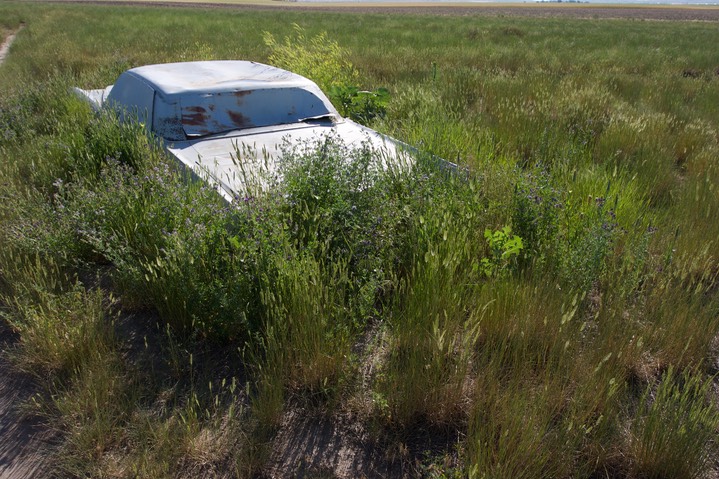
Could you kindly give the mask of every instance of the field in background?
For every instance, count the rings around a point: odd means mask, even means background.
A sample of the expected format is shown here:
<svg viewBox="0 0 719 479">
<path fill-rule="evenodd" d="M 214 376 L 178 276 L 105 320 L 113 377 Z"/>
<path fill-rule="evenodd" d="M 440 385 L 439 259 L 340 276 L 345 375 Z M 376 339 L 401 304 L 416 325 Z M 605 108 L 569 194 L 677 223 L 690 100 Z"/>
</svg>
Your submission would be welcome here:
<svg viewBox="0 0 719 479">
<path fill-rule="evenodd" d="M 97 4 L 114 5 L 200 8 L 243 9 L 264 9 L 273 10 L 358 13 L 363 14 L 392 14 L 459 16 L 485 16 L 549 18 L 625 19 L 707 21 L 719 21 L 719 7 L 707 5 L 675 5 L 576 3 L 547 3 L 539 4 L 535 2 L 517 3 L 483 2 L 381 1 L 310 1 L 256 0 L 218 0 L 214 1 L 180 0 L 175 1 L 157 0 L 61 0 L 64 3 Z"/>
<path fill-rule="evenodd" d="M 719 44 L 717 23 L 473 16 L 387 15 L 287 9 L 162 8 L 109 5 L 52 5 L 2 2 L 0 6 L 0 33 L 25 24 L 0 72 L 0 303 L 4 320 L 21 335 L 12 361 L 35 374 L 46 389 L 32 405 L 65 435 L 58 454 L 57 471 L 68 476 L 137 477 L 278 477 L 306 474 L 311 477 L 699 477 L 714 471 L 719 412 L 714 391 L 718 331 L 719 211 L 719 58 L 710 46 Z M 314 78 L 327 90 L 353 82 L 362 89 L 388 88 L 390 100 L 369 125 L 420 148 L 426 155 L 412 172 L 378 172 L 370 169 L 371 151 L 348 157 L 341 144 L 328 143 L 314 155 L 285 154 L 285 175 L 272 195 L 249 197 L 228 209 L 204 186 L 187 181 L 139 127 L 119 124 L 110 115 L 96 117 L 68 91 L 72 85 L 95 89 L 112 83 L 122 70 L 143 64 L 200 59 L 244 59 L 293 65 L 298 72 L 337 71 L 330 79 Z M 432 166 L 433 154 L 459 163 L 468 173 L 447 176 Z M 300 54 L 295 59 L 268 41 L 268 33 Z M 358 175 L 372 187 L 355 189 Z"/>
</svg>

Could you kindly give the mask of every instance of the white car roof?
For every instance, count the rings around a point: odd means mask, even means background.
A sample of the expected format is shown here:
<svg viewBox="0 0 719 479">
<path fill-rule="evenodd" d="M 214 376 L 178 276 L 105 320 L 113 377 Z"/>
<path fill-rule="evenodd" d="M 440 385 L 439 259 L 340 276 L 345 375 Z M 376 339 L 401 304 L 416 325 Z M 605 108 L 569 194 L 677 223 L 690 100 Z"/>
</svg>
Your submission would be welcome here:
<svg viewBox="0 0 719 479">
<path fill-rule="evenodd" d="M 126 109 L 150 126 L 152 131 L 166 140 L 183 140 L 188 138 L 216 134 L 231 130 L 295 123 L 311 118 L 326 117 L 339 120 L 340 116 L 330 101 L 315 83 L 304 77 L 279 68 L 250 61 L 199 61 L 141 66 L 122 73 L 106 95 L 107 101 L 121 109 Z M 95 96 L 88 95 L 92 102 Z"/>
<path fill-rule="evenodd" d="M 164 95 L 170 96 L 197 93 L 211 93 L 220 91 L 245 90 L 261 87 L 265 89 L 272 88 L 290 88 L 295 87 L 306 88 L 315 86 L 313 82 L 301 76 L 279 68 L 250 61 L 202 61 L 160 64 L 143 66 L 131 69 L 127 73 L 141 78 L 155 90 Z"/>
</svg>

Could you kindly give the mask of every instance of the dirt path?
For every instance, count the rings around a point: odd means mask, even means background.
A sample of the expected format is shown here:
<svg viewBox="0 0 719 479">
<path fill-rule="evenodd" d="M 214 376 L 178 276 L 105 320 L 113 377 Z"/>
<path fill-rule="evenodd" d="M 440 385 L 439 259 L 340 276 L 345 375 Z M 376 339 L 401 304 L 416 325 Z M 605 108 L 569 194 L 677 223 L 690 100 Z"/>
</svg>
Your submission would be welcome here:
<svg viewBox="0 0 719 479">
<path fill-rule="evenodd" d="M 22 406 L 28 403 L 36 391 L 31 378 L 15 369 L 7 358 L 7 352 L 18 339 L 0 320 L 0 479 L 20 479 L 41 478 L 49 476 L 49 464 L 51 456 L 51 442 L 53 434 L 39 419 L 22 411 Z M 17 34 L 22 27 L 10 34 L 0 46 L 0 65 L 3 63 Z"/>
<path fill-rule="evenodd" d="M 23 412 L 22 406 L 28 403 L 36 390 L 30 377 L 15 370 L 7 359 L 6 352 L 17 341 L 17 337 L 0 321 L 0 479 L 20 479 L 43 478 L 49 476 L 49 465 L 51 457 L 51 444 L 54 433 L 45 426 L 39 418 Z"/>
<path fill-rule="evenodd" d="M 20 26 L 16 31 L 11 33 L 4 41 L 0 47 L 0 66 L 4 62 L 9 52 L 10 47 L 15 39 L 20 30 L 22 30 L 23 26 Z"/>
</svg>

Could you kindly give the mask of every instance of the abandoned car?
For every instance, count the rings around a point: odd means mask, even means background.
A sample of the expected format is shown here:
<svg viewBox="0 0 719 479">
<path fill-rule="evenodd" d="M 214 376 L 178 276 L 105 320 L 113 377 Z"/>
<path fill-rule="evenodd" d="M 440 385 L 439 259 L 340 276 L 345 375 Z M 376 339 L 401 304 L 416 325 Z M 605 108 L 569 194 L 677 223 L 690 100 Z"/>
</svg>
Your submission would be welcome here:
<svg viewBox="0 0 719 479">
<path fill-rule="evenodd" d="M 142 66 L 128 70 L 120 75 L 114 85 L 98 90 L 74 89 L 97 110 L 108 107 L 116 110 L 122 118 L 135 118 L 164 143 L 164 147 L 180 162 L 198 176 L 212 184 L 228 202 L 245 193 L 249 183 L 262 184 L 261 172 L 271 171 L 282 154 L 282 146 L 291 143 L 316 144 L 324 138 L 339 138 L 348 148 L 370 148 L 377 151 L 381 162 L 398 161 L 409 150 L 404 144 L 341 116 L 316 84 L 304 77 L 282 69 L 250 61 L 199 61 Z"/>
</svg>

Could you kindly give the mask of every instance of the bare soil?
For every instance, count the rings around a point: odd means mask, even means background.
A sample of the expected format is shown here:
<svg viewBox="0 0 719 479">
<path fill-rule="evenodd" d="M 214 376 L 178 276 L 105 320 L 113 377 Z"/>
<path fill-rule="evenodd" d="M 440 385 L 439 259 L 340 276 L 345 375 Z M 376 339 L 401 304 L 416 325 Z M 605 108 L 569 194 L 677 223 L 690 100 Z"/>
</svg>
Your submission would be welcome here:
<svg viewBox="0 0 719 479">
<path fill-rule="evenodd" d="M 25 479 L 50 477 L 50 464 L 52 457 L 53 443 L 56 433 L 43 423 L 41 418 L 29 412 L 30 408 L 27 407 L 37 390 L 31 377 L 15 369 L 8 359 L 7 353 L 19 339 L 4 323 L 0 322 L 0 479 Z"/>
<path fill-rule="evenodd" d="M 10 33 L 7 37 L 2 39 L 4 40 L 0 44 L 0 65 L 3 63 L 9 52 L 10 47 L 15 39 L 17 33 L 23 28 L 22 24 L 16 31 Z"/>
<path fill-rule="evenodd" d="M 289 407 L 284 415 L 279 430 L 274 439 L 270 459 L 264 471 L 264 477 L 275 479 L 290 477 L 373 478 L 402 477 L 401 467 L 397 464 L 393 465 L 378 443 L 373 439 L 364 422 L 347 415 L 337 414 L 329 416 L 310 407 L 295 406 Z"/>
</svg>

